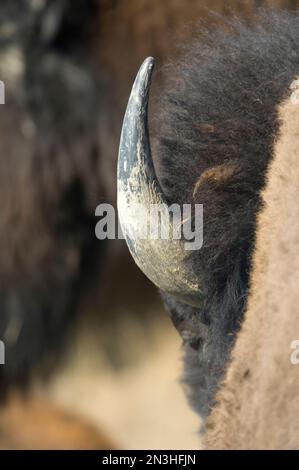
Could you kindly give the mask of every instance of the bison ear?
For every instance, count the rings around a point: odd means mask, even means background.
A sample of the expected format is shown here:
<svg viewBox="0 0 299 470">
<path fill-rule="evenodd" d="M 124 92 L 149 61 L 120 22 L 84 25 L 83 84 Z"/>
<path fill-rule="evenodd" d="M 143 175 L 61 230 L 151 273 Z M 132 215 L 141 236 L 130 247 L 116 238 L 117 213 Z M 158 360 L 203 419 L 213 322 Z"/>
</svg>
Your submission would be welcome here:
<svg viewBox="0 0 299 470">
<path fill-rule="evenodd" d="M 118 211 L 121 228 L 129 249 L 136 263 L 149 279 L 162 290 L 191 305 L 199 306 L 201 295 L 197 277 L 190 267 L 194 263 L 185 263 L 190 257 L 190 251 L 186 251 L 184 241 L 170 236 L 174 233 L 173 226 L 173 214 L 169 210 L 169 204 L 162 190 L 156 175 L 151 155 L 151 150 L 148 129 L 148 103 L 150 82 L 154 64 L 154 58 L 147 58 L 141 66 L 132 89 L 124 119 L 121 135 L 119 151 L 117 180 L 118 186 Z M 168 225 L 170 237 L 161 239 L 161 230 L 158 229 L 158 236 L 151 236 L 152 231 L 148 229 L 149 216 L 157 205 L 161 210 L 160 228 Z"/>
</svg>

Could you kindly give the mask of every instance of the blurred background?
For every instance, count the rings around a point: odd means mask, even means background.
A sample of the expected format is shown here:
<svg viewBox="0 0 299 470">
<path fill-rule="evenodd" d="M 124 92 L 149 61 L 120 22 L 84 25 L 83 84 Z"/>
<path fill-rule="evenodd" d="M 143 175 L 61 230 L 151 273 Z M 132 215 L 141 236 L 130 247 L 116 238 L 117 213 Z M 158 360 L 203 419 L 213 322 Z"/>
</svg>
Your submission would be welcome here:
<svg viewBox="0 0 299 470">
<path fill-rule="evenodd" d="M 237 14 L 248 16 L 260 5 L 296 9 L 299 1 L 141 0 L 0 0 L 0 79 L 5 83 L 6 101 L 0 108 L 0 252 L 0 340 L 5 342 L 6 364 L 0 366 L 0 448 L 110 448 L 133 449 L 196 449 L 200 447 L 200 420 L 188 406 L 181 382 L 181 341 L 160 301 L 158 293 L 135 266 L 123 241 L 97 241 L 94 232 L 96 222 L 95 207 L 103 201 L 116 205 L 116 172 L 118 144 L 122 120 L 134 77 L 145 56 L 155 56 L 157 65 L 152 88 L 151 109 L 153 142 L 158 131 L 154 123 L 160 95 L 164 90 L 164 65 L 184 54 L 206 21 L 216 21 L 210 12 L 223 15 Z"/>
</svg>

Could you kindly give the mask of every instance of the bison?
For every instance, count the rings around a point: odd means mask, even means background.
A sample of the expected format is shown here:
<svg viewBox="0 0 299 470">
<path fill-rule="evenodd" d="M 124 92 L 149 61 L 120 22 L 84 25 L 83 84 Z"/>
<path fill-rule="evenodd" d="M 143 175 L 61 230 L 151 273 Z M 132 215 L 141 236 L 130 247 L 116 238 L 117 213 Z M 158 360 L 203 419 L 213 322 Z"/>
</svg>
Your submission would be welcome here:
<svg viewBox="0 0 299 470">
<path fill-rule="evenodd" d="M 21 400 L 10 406 L 9 392 L 29 386 L 37 369 L 43 374 L 56 364 L 56 353 L 66 342 L 66 336 L 91 282 L 98 287 L 103 281 L 102 269 L 107 251 L 107 244 L 97 242 L 94 236 L 94 209 L 101 200 L 115 201 L 115 157 L 120 119 L 132 74 L 141 56 L 150 53 L 164 63 L 168 55 L 182 55 L 172 47 L 178 36 L 184 37 L 191 52 L 182 64 L 169 69 L 173 82 L 168 86 L 169 75 L 160 75 L 159 84 L 170 91 L 161 102 L 157 127 L 162 131 L 157 140 L 156 165 L 164 197 L 177 202 L 202 201 L 205 208 L 205 243 L 200 253 L 190 253 L 183 270 L 184 254 L 168 249 L 160 261 L 155 256 L 155 269 L 163 264 L 169 275 L 168 284 L 157 282 L 160 287 L 167 287 L 162 294 L 185 344 L 187 369 L 185 380 L 190 386 L 190 399 L 203 416 L 208 415 L 236 334 L 240 326 L 246 300 L 256 228 L 255 220 L 260 206 L 260 194 L 268 161 L 272 155 L 271 144 L 278 132 L 275 107 L 281 100 L 296 69 L 295 36 L 295 15 L 277 17 L 264 15 L 263 26 L 252 29 L 244 22 L 225 22 L 223 30 L 201 28 L 201 40 L 189 45 L 195 25 L 207 16 L 206 6 L 224 14 L 230 14 L 229 7 L 246 15 L 261 1 L 232 0 L 228 2 L 190 0 L 187 6 L 177 0 L 131 0 L 127 2 L 100 0 L 76 0 L 14 1 L 2 0 L 0 7 L 0 75 L 6 86 L 6 103 L 0 116 L 1 148 L 0 178 L 1 186 L 0 340 L 5 340 L 6 364 L 0 370 L 1 412 L 18 409 L 33 415 L 31 406 Z M 289 0 L 278 0 L 271 3 L 293 7 L 296 2 Z M 238 103 L 249 102 L 247 112 Z M 269 30 L 275 27 L 280 40 Z M 195 286 L 191 296 L 187 284 Z M 174 273 L 182 274 L 174 283 Z M 175 292 L 170 293 L 172 283 L 176 285 Z M 214 16 L 208 23 L 219 22 Z M 103 307 L 96 314 L 103 315 Z"/>
<path fill-rule="evenodd" d="M 164 61 L 167 53 L 171 51 L 174 36 L 180 34 L 189 39 L 193 28 L 183 28 L 185 23 L 206 14 L 196 0 L 191 0 L 189 9 L 176 0 L 159 1 L 137 0 L 126 2 L 99 0 L 75 0 L 16 1 L 2 0 L 0 7 L 0 75 L 6 86 L 6 103 L 0 118 L 2 150 L 0 175 L 2 192 L 0 243 L 3 253 L 0 266 L 1 294 L 0 338 L 6 345 L 6 366 L 0 370 L 0 394 L 5 395 L 10 388 L 28 386 L 37 367 L 44 370 L 53 365 L 53 356 L 66 341 L 66 334 L 74 320 L 74 313 L 88 281 L 99 282 L 101 268 L 108 246 L 97 241 L 94 235 L 94 210 L 101 201 L 115 202 L 115 170 L 117 141 L 122 110 L 133 71 L 141 55 L 150 51 Z M 230 2 L 239 10 L 249 11 L 239 0 Z M 215 0 L 215 8 L 223 12 L 226 7 Z M 147 37 L 153 38 L 150 44 Z"/>
<path fill-rule="evenodd" d="M 118 174 L 118 205 L 123 232 L 132 255 L 138 265 L 161 291 L 162 297 L 174 324 L 183 338 L 185 362 L 184 378 L 191 403 L 204 419 L 205 439 L 207 448 L 298 448 L 297 380 L 296 371 L 289 360 L 291 341 L 298 330 L 296 317 L 298 270 L 298 228 L 296 207 L 298 162 L 298 108 L 289 99 L 291 86 L 299 74 L 299 56 L 297 48 L 299 37 L 298 15 L 294 12 L 261 10 L 249 22 L 239 19 L 223 20 L 223 27 L 201 29 L 200 38 L 195 41 L 183 60 L 168 67 L 165 89 L 156 110 L 156 130 L 155 161 L 152 160 L 147 118 L 149 90 L 154 61 L 151 57 L 143 63 L 134 84 L 124 120 L 120 144 Z M 184 249 L 184 240 L 148 238 L 137 238 L 136 234 L 140 220 L 134 219 L 134 204 L 142 205 L 148 217 L 151 206 L 158 203 L 168 208 L 172 204 L 204 204 L 204 233 L 202 249 L 190 252 Z"/>
</svg>

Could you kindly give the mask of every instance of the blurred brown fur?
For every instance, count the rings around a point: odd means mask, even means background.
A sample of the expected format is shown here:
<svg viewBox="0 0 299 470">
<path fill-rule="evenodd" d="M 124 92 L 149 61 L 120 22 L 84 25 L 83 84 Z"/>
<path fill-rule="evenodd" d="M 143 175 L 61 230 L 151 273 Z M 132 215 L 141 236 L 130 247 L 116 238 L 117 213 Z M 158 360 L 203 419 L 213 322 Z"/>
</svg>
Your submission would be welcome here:
<svg viewBox="0 0 299 470">
<path fill-rule="evenodd" d="M 17 394 L 12 394 L 5 407 L 0 409 L 0 449 L 47 450 L 83 450 L 112 449 L 116 446 L 100 431 L 83 419 L 62 410 L 50 403 L 42 399 L 32 397 L 30 398 L 21 397 Z"/>
</svg>

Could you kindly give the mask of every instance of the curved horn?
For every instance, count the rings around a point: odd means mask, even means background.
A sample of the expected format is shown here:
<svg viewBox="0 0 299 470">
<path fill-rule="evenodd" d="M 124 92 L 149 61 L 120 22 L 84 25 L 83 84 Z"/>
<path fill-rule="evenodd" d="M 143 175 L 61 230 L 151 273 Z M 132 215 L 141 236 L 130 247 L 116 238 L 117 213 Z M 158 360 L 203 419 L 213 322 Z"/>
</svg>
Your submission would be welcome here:
<svg viewBox="0 0 299 470">
<path fill-rule="evenodd" d="M 162 290 L 175 296 L 180 300 L 195 306 L 200 304 L 200 288 L 196 276 L 187 268 L 186 259 L 189 252 L 185 250 L 183 241 L 179 239 L 163 239 L 156 236 L 148 236 L 149 222 L 149 216 L 153 204 L 158 205 L 164 209 L 161 219 L 161 227 L 168 223 L 172 234 L 173 223 L 169 210 L 168 202 L 162 190 L 156 175 L 152 159 L 148 130 L 148 102 L 150 82 L 155 60 L 150 57 L 145 60 L 140 68 L 132 89 L 123 123 L 120 142 L 118 164 L 118 211 L 121 228 L 129 249 L 135 261 L 139 267 L 152 282 Z"/>
</svg>

